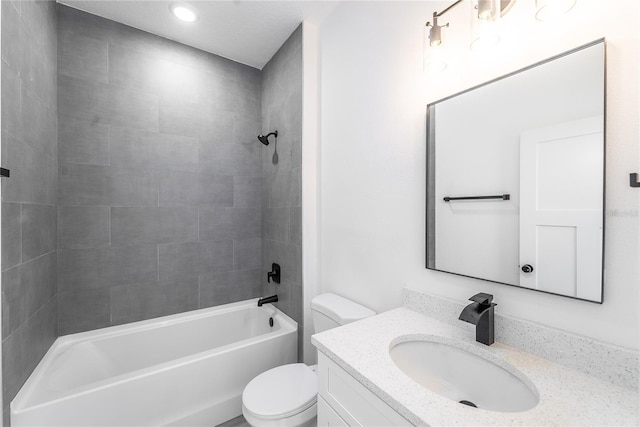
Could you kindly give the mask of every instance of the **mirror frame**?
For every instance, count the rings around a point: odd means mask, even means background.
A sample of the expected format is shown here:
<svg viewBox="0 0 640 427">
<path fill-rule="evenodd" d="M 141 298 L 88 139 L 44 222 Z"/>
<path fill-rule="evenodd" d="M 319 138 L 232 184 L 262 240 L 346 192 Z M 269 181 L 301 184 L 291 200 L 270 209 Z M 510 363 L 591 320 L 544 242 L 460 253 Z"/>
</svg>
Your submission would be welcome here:
<svg viewBox="0 0 640 427">
<path fill-rule="evenodd" d="M 607 101 L 607 76 L 606 43 L 605 37 L 598 39 L 509 73 L 427 104 L 426 113 L 426 218 L 425 240 L 426 244 L 425 263 L 426 269 L 513 287 L 530 291 L 544 293 L 597 304 L 604 304 L 604 293 L 606 217 L 606 157 L 607 111 L 606 107 Z M 435 170 L 436 166 L 435 151 L 435 106 L 439 103 L 493 83 L 521 73 L 588 48 L 602 43 L 603 49 L 603 65 L 604 69 L 603 94 L 603 167 L 602 171 L 603 175 L 602 234 L 601 287 L 600 301 L 591 300 L 553 292 L 525 287 L 515 284 L 496 281 L 435 268 L 435 259 L 433 268 L 429 267 L 430 257 L 435 257 L 435 235 L 436 229 L 435 206 Z"/>
</svg>

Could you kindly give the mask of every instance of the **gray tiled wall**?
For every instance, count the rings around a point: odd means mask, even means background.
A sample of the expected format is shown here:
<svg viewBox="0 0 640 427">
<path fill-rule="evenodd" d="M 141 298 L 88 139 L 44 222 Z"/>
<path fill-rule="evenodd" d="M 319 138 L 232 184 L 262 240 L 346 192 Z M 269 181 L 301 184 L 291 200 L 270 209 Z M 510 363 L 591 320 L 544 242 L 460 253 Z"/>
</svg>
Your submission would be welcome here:
<svg viewBox="0 0 640 427">
<path fill-rule="evenodd" d="M 302 360 L 303 324 L 301 222 L 302 100 L 302 25 L 300 25 L 263 69 L 262 84 L 262 131 L 266 133 L 277 129 L 279 133 L 276 144 L 271 136 L 270 145 L 262 149 L 263 207 L 263 232 L 262 236 L 263 270 L 270 270 L 272 261 L 280 264 L 282 277 L 280 285 L 263 285 L 263 292 L 269 295 L 276 293 L 280 296 L 277 306 L 298 322 L 299 359 Z M 274 155 L 277 150 L 277 163 Z"/>
<path fill-rule="evenodd" d="M 302 338 L 301 219 L 301 28 L 297 29 L 262 71 L 48 1 L 8 1 L 2 3 L 2 165 L 11 169 L 11 178 L 2 182 L 2 330 L 4 415 L 7 426 L 8 404 L 57 336 L 245 299 L 277 292 L 280 296 L 279 306 L 299 323 Z M 255 140 L 258 133 L 278 128 L 278 163 L 273 162 L 275 143 L 265 148 Z M 281 263 L 283 274 L 281 286 L 261 286 L 272 261 Z"/>
<path fill-rule="evenodd" d="M 54 1 L 0 1 L 2 9 L 1 37 L 2 111 L 1 142 L 3 167 L 11 169 L 11 177 L 2 179 L 2 372 L 4 426 L 9 426 L 8 405 L 57 336 L 56 259 L 57 132 L 56 93 L 56 7 Z"/>
<path fill-rule="evenodd" d="M 261 290 L 262 229 L 261 146 L 255 138 L 260 131 L 262 74 L 259 70 L 58 4 L 58 51 L 59 183 L 57 217 L 59 329 L 61 335 L 260 296 Z M 42 233 L 30 234 L 23 251 L 31 252 L 34 245 L 46 245 L 50 236 Z M 50 212 L 34 211 L 29 214 L 36 221 Z"/>
</svg>

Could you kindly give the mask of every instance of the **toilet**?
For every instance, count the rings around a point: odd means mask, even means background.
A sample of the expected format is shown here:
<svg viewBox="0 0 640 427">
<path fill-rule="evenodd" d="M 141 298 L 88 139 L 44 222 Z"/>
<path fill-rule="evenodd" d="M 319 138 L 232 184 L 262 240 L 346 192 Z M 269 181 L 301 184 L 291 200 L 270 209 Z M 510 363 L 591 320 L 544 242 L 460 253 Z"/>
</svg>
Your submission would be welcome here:
<svg viewBox="0 0 640 427">
<path fill-rule="evenodd" d="M 311 367 L 301 363 L 295 363 L 281 366 L 271 369 L 259 375 L 249 382 L 242 393 L 242 412 L 247 422 L 253 427 L 304 427 L 316 425 L 318 387 L 315 366 Z M 311 305 L 314 329 L 317 333 L 375 315 L 374 311 L 336 294 L 328 293 L 319 295 L 312 300 Z"/>
</svg>

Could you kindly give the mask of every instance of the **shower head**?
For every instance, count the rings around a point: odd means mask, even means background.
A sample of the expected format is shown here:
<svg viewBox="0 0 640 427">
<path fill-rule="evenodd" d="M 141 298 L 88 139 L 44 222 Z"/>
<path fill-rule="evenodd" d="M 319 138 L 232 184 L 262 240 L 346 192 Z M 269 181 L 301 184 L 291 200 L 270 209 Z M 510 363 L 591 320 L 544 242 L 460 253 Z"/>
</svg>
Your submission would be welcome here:
<svg viewBox="0 0 640 427">
<path fill-rule="evenodd" d="M 274 135 L 277 139 L 278 133 L 278 132 L 276 129 L 275 131 L 267 134 L 266 136 L 261 134 L 257 136 L 258 140 L 263 144 L 266 146 L 267 145 L 269 145 L 269 141 L 268 138 L 272 135 Z"/>
</svg>

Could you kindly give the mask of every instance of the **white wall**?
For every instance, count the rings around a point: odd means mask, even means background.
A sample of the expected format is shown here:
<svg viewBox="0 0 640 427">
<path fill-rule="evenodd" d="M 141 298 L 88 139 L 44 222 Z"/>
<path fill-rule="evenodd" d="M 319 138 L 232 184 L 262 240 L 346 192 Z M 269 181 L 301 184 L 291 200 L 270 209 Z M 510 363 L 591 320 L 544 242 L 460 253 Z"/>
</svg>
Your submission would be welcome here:
<svg viewBox="0 0 640 427">
<path fill-rule="evenodd" d="M 302 29 L 303 83 L 302 103 L 303 107 L 302 138 L 302 169 L 304 173 L 302 177 L 302 231 L 303 295 L 303 321 L 304 327 L 303 357 L 304 363 L 313 364 L 317 363 L 316 349 L 311 343 L 310 337 L 314 334 L 312 315 L 310 307 L 311 301 L 318 293 L 318 198 L 319 194 L 318 169 L 319 150 L 318 145 L 319 87 L 318 78 L 318 30 L 316 25 L 304 20 Z"/>
<path fill-rule="evenodd" d="M 423 75 L 422 57 L 423 27 L 434 11 L 447 6 L 450 2 L 350 2 L 342 5 L 320 25 L 320 189 L 319 282 L 321 291 L 332 291 L 354 299 L 380 312 L 401 305 L 401 289 L 406 286 L 462 301 L 479 291 L 494 293 L 499 312 L 567 330 L 631 348 L 638 348 L 639 274 L 639 190 L 628 186 L 628 173 L 638 171 L 639 13 L 637 0 L 579 0 L 572 11 L 554 24 L 534 21 L 534 0 L 518 0 L 503 22 L 503 41 L 492 55 L 481 57 L 467 49 L 469 16 L 466 3 L 455 9 L 441 22 L 451 22 L 451 27 L 443 30 L 445 53 L 449 58 L 449 68 L 441 75 Z M 425 105 L 430 102 L 604 36 L 607 40 L 607 142 L 605 269 L 604 301 L 601 305 L 425 270 Z"/>
</svg>

